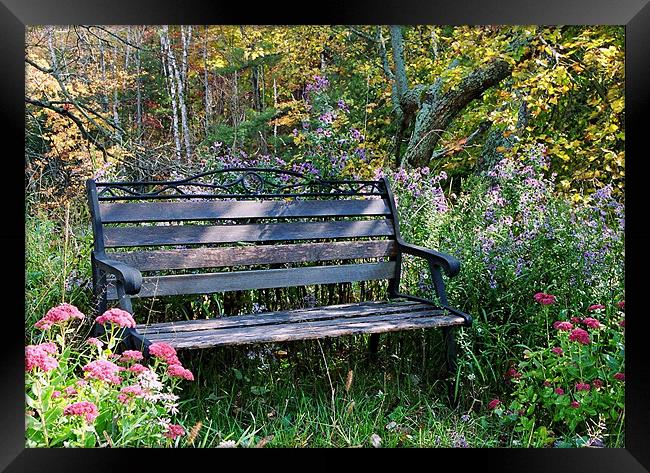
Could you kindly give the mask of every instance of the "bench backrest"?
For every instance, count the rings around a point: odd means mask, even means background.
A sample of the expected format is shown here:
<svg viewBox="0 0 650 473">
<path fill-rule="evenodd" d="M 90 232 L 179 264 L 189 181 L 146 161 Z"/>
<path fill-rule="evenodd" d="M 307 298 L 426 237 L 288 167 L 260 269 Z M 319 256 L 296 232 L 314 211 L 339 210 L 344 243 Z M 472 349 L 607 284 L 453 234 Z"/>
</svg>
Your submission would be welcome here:
<svg viewBox="0 0 650 473">
<path fill-rule="evenodd" d="M 396 275 L 396 235 L 399 231 L 392 194 L 385 179 L 374 181 L 329 181 L 310 179 L 303 174 L 275 169 L 237 168 L 204 173 L 179 181 L 122 182 L 86 182 L 92 217 L 95 253 L 104 253 L 111 259 L 126 263 L 142 271 L 145 277 L 139 297 L 206 293 L 384 279 L 394 279 Z M 117 298 L 115 288 L 109 285 L 107 293 L 109 299 Z"/>
</svg>

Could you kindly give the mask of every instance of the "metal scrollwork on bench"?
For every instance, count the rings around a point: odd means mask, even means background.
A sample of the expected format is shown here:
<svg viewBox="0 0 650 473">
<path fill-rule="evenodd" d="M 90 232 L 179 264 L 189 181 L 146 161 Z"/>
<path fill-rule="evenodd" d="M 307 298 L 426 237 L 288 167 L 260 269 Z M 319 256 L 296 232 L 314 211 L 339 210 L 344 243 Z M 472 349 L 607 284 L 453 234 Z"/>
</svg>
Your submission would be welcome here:
<svg viewBox="0 0 650 473">
<path fill-rule="evenodd" d="M 271 168 L 231 168 L 202 173 L 181 180 L 128 182 L 96 182 L 99 201 L 183 198 L 225 198 L 244 199 L 262 197 L 268 198 L 303 197 L 370 196 L 383 196 L 387 193 L 383 181 L 352 180 L 324 180 L 312 178 L 298 172 Z"/>
</svg>

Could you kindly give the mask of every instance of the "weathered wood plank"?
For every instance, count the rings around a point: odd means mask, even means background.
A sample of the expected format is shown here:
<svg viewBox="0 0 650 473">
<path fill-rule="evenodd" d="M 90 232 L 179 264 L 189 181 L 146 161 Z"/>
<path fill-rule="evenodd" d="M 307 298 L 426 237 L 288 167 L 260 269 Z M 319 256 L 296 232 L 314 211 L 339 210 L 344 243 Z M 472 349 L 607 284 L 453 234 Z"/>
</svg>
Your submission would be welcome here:
<svg viewBox="0 0 650 473">
<path fill-rule="evenodd" d="M 394 314 L 364 317 L 357 319 L 351 318 L 295 323 L 291 324 L 269 325 L 250 327 L 228 328 L 216 330 L 205 330 L 197 332 L 188 332 L 153 334 L 146 336 L 153 342 L 159 341 L 168 343 L 177 348 L 205 348 L 219 346 L 315 339 L 365 333 L 381 333 L 397 331 L 461 325 L 465 322 L 462 317 L 450 315 L 439 315 L 439 311 L 424 311 L 411 314 Z"/>
<path fill-rule="evenodd" d="M 111 259 L 125 263 L 142 271 L 147 271 L 187 269 L 268 264 L 309 262 L 383 257 L 394 256 L 396 249 L 394 240 L 371 240 L 365 241 L 326 242 L 245 246 L 235 247 L 201 248 L 122 252 L 108 253 Z"/>
<path fill-rule="evenodd" d="M 104 223 L 148 222 L 261 218 L 341 217 L 348 216 L 367 216 L 390 215 L 390 209 L 386 201 L 382 199 L 345 199 L 347 200 L 260 201 L 213 201 L 191 202 L 157 202 L 135 203 L 103 203 L 99 205 L 101 218 Z"/>
<path fill-rule="evenodd" d="M 172 245 L 267 241 L 282 241 L 318 239 L 391 236 L 395 234 L 391 220 L 386 219 L 378 220 L 309 222 L 207 226 L 199 225 L 144 226 L 104 228 L 105 247 L 167 246 Z"/>
<path fill-rule="evenodd" d="M 394 276 L 395 268 L 395 262 L 383 262 L 379 263 L 354 264 L 261 270 L 198 274 L 192 274 L 152 277 L 144 277 L 140 293 L 132 297 L 153 297 L 167 295 L 196 294 L 204 294 L 237 290 L 243 290 L 323 284 L 382 279 L 389 279 Z M 109 285 L 107 295 L 109 299 L 117 299 L 114 285 Z"/>
<path fill-rule="evenodd" d="M 348 304 L 340 306 L 327 306 L 309 309 L 301 309 L 289 311 L 279 311 L 237 316 L 229 316 L 212 319 L 205 319 L 162 323 L 137 326 L 138 331 L 146 335 L 155 334 L 183 332 L 195 332 L 203 330 L 213 330 L 236 327 L 270 325 L 342 318 L 358 318 L 373 315 L 397 314 L 436 310 L 432 305 L 409 301 L 403 302 L 370 301 L 362 303 Z M 440 314 L 445 314 L 444 310 L 440 308 Z"/>
</svg>

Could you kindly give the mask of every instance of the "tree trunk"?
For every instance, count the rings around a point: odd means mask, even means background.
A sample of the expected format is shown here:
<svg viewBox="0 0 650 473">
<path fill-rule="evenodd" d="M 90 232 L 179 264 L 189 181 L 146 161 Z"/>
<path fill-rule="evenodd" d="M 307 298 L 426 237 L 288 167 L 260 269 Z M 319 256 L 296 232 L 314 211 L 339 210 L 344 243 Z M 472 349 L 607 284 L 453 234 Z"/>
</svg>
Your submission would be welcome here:
<svg viewBox="0 0 650 473">
<path fill-rule="evenodd" d="M 411 165 L 415 167 L 428 166 L 434 149 L 440 138 L 440 133 L 444 131 L 455 117 L 473 100 L 480 97 L 484 91 L 497 84 L 511 74 L 512 68 L 505 60 L 495 60 L 484 67 L 477 69 L 464 79 L 456 88 L 441 95 L 430 87 L 425 96 L 425 99 L 417 113 L 413 132 L 401 164 L 403 166 Z"/>
<path fill-rule="evenodd" d="M 140 49 L 136 49 L 135 53 L 136 75 L 136 126 L 138 143 L 140 142 L 142 134 L 142 102 L 141 79 L 141 53 Z M 136 43 L 139 48 L 142 44 L 142 31 L 136 31 Z"/>
<path fill-rule="evenodd" d="M 206 137 L 209 132 L 211 113 L 210 112 L 210 99 L 209 78 L 207 60 L 208 31 L 208 26 L 205 26 L 205 36 L 203 46 L 204 75 L 204 114 L 205 120 L 204 124 Z"/>
<path fill-rule="evenodd" d="M 117 45 L 115 45 L 113 50 L 114 54 L 112 65 L 112 70 L 114 79 L 113 88 L 113 121 L 115 128 L 115 137 L 118 142 L 122 142 L 122 136 L 119 130 L 120 126 L 119 111 L 118 84 L 117 75 Z"/>
<path fill-rule="evenodd" d="M 176 99 L 176 88 L 173 69 L 171 64 L 174 60 L 170 47 L 169 40 L 168 27 L 164 25 L 160 34 L 162 58 L 163 58 L 163 66 L 169 89 L 172 105 L 172 117 L 173 129 L 176 151 L 176 156 L 179 161 L 182 157 L 182 151 L 178 125 L 178 109 Z"/>
</svg>

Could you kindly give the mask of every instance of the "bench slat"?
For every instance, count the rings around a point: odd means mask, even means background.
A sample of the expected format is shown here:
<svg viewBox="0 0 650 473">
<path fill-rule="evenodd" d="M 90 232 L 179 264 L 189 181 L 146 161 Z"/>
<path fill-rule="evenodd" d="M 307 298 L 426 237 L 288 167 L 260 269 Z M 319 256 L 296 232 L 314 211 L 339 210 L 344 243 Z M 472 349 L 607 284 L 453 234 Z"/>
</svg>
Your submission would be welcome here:
<svg viewBox="0 0 650 473">
<path fill-rule="evenodd" d="M 349 200 L 267 201 L 258 202 L 252 201 L 213 201 L 191 202 L 158 202 L 136 203 L 103 203 L 99 204 L 101 220 L 105 223 L 176 221 L 231 219 L 264 218 L 344 217 L 355 216 L 367 216 L 390 215 L 391 211 L 386 201 L 382 199 L 363 199 Z"/>
<path fill-rule="evenodd" d="M 358 317 L 370 315 L 380 315 L 415 312 L 436 309 L 432 305 L 409 301 L 392 302 L 382 301 L 368 301 L 368 302 L 283 311 L 268 312 L 236 316 L 226 316 L 210 319 L 189 320 L 173 322 L 168 322 L 145 325 L 138 325 L 137 329 L 143 333 L 152 334 L 157 334 L 220 329 L 226 328 L 300 322 L 350 317 Z"/>
<path fill-rule="evenodd" d="M 198 274 L 189 274 L 168 276 L 144 277 L 140 293 L 130 297 L 152 297 L 168 295 L 201 294 L 239 290 L 245 290 L 312 285 L 383 279 L 389 279 L 394 276 L 395 268 L 395 262 L 383 262 L 379 263 L 353 264 L 330 266 L 320 266 L 293 268 Z M 117 295 L 114 285 L 110 284 L 107 291 L 107 298 L 116 299 Z"/>
<path fill-rule="evenodd" d="M 429 310 L 410 313 L 366 316 L 355 318 L 346 318 L 317 321 L 229 328 L 194 332 L 166 333 L 157 334 L 153 333 L 145 333 L 146 337 L 153 342 L 163 342 L 168 343 L 176 348 L 203 348 L 228 345 L 238 345 L 255 343 L 278 342 L 313 339 L 365 333 L 379 333 L 435 327 L 455 326 L 464 325 L 464 318 L 452 315 L 441 315 L 441 310 Z"/>
<path fill-rule="evenodd" d="M 244 246 L 236 247 L 200 248 L 122 252 L 108 253 L 109 258 L 118 261 L 123 262 L 142 271 L 168 270 L 220 267 L 246 265 L 292 263 L 385 257 L 394 255 L 396 250 L 394 240 L 373 240 L 365 241 L 326 242 Z"/>
<path fill-rule="evenodd" d="M 222 225 L 207 226 L 195 225 L 148 226 L 104 228 L 105 247 L 167 246 L 171 245 L 271 241 L 309 240 L 316 239 L 366 237 L 393 236 L 394 232 L 392 222 L 386 219 L 379 220 L 312 222 L 278 223 L 272 224 Z"/>
</svg>

